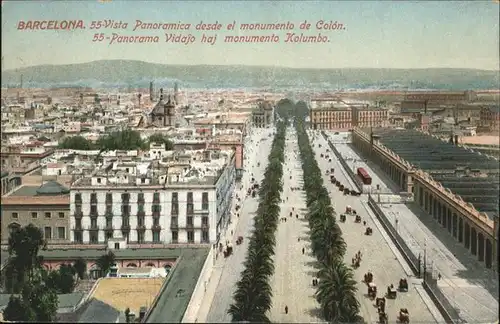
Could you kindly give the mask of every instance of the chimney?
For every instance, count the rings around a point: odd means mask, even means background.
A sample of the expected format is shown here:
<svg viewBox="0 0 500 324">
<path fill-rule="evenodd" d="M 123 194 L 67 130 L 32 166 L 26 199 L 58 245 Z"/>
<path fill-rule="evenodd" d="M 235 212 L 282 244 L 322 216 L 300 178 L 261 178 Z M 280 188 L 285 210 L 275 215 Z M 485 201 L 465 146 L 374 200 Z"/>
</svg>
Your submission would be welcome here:
<svg viewBox="0 0 500 324">
<path fill-rule="evenodd" d="M 150 96 L 150 101 L 153 101 L 154 99 L 154 92 L 153 83 L 151 80 L 150 85 L 150 90 L 149 88 Z"/>
</svg>

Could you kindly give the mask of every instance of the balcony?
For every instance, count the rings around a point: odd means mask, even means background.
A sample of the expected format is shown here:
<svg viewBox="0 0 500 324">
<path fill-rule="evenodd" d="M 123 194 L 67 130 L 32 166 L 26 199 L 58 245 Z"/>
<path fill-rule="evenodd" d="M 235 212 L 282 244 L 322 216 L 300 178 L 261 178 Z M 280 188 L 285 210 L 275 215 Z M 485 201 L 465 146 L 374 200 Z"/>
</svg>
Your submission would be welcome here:
<svg viewBox="0 0 500 324">
<path fill-rule="evenodd" d="M 157 198 L 153 198 L 153 204 L 160 204 L 160 200 L 159 197 Z"/>
<path fill-rule="evenodd" d="M 144 204 L 145 202 L 145 198 L 143 197 L 138 197 L 137 199 L 137 203 L 140 204 Z"/>
<path fill-rule="evenodd" d="M 145 212 L 143 209 L 142 211 L 138 211 L 137 214 L 138 217 L 144 217 L 145 216 Z"/>
<path fill-rule="evenodd" d="M 89 216 L 92 217 L 98 217 L 98 213 L 96 209 L 95 211 L 90 211 Z"/>
<path fill-rule="evenodd" d="M 90 231 L 97 231 L 99 230 L 99 226 L 96 224 L 91 224 L 89 228 Z"/>
<path fill-rule="evenodd" d="M 121 229 L 123 231 L 130 231 L 130 224 L 122 224 Z"/>
<path fill-rule="evenodd" d="M 108 205 L 112 205 L 113 204 L 113 200 L 111 199 L 105 199 L 105 204 Z"/>
<path fill-rule="evenodd" d="M 114 226 L 112 224 L 108 223 L 107 225 L 106 223 L 105 230 L 108 231 L 112 231 L 114 230 Z"/>
<path fill-rule="evenodd" d="M 128 205 L 130 201 L 128 198 L 126 199 L 122 199 L 122 205 Z"/>
<path fill-rule="evenodd" d="M 186 228 L 189 229 L 193 229 L 194 228 L 194 224 L 192 223 L 188 223 L 187 225 L 186 223 Z"/>
<path fill-rule="evenodd" d="M 170 228 L 173 229 L 178 229 L 179 227 L 177 222 L 173 223 L 171 223 Z"/>
<path fill-rule="evenodd" d="M 105 212 L 105 216 L 108 217 L 113 217 L 114 215 L 112 210 L 106 210 Z"/>
<path fill-rule="evenodd" d="M 136 228 L 136 230 L 140 231 L 144 231 L 146 230 L 146 226 L 143 224 L 138 224 Z"/>
<path fill-rule="evenodd" d="M 81 219 L 83 217 L 83 213 L 80 209 L 79 211 L 75 211 L 74 216 L 76 219 Z"/>
<path fill-rule="evenodd" d="M 81 225 L 82 224 L 76 224 L 74 228 L 72 229 L 75 231 L 83 231 L 83 229 Z"/>
<path fill-rule="evenodd" d="M 159 217 L 160 215 L 160 211 L 153 211 L 152 214 L 153 217 Z"/>
<path fill-rule="evenodd" d="M 202 223 L 201 228 L 204 229 L 208 229 L 209 228 L 209 224 L 207 222 L 206 224 Z"/>
<path fill-rule="evenodd" d="M 159 224 L 155 224 L 152 226 L 152 230 L 155 231 L 159 231 L 161 230 L 161 226 Z"/>
<path fill-rule="evenodd" d="M 90 202 L 91 205 L 97 205 L 98 201 L 97 203 L 97 199 L 91 199 Z"/>
</svg>

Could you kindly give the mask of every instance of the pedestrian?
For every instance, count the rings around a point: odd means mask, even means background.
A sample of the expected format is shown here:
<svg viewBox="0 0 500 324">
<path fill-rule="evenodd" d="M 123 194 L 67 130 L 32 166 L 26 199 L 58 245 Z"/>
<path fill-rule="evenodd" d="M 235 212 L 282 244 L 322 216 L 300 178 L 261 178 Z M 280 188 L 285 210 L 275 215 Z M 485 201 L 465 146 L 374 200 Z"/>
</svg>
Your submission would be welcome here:
<svg viewBox="0 0 500 324">
<path fill-rule="evenodd" d="M 442 279 L 441 278 L 441 274 L 439 272 L 438 274 L 438 280 Z"/>
<path fill-rule="evenodd" d="M 233 236 L 233 230 L 231 230 L 231 236 Z"/>
<path fill-rule="evenodd" d="M 300 242 L 300 236 L 298 239 L 298 242 Z"/>
<path fill-rule="evenodd" d="M 305 248 L 302 248 L 302 254 L 305 254 Z"/>
<path fill-rule="evenodd" d="M 288 314 L 288 306 L 285 306 L 285 314 Z"/>
</svg>

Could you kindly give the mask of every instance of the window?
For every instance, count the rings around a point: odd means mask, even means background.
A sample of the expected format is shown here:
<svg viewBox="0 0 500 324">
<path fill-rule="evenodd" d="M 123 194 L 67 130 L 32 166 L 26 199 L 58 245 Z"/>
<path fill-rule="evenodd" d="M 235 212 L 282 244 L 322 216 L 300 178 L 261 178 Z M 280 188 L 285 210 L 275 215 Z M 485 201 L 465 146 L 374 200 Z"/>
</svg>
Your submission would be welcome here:
<svg viewBox="0 0 500 324">
<path fill-rule="evenodd" d="M 82 202 L 82 198 L 80 193 L 76 193 L 74 197 L 76 205 L 77 204 L 81 204 Z"/>
<path fill-rule="evenodd" d="M 90 208 L 90 214 L 93 215 L 97 215 L 97 205 L 91 205 Z"/>
<path fill-rule="evenodd" d="M 188 192 L 187 195 L 187 203 L 193 203 L 193 194 L 192 192 Z"/>
<path fill-rule="evenodd" d="M 160 193 L 156 192 L 153 194 L 153 202 L 159 203 L 160 201 Z"/>
<path fill-rule="evenodd" d="M 19 216 L 17 212 L 13 212 L 12 214 L 12 218 L 14 219 L 18 219 Z M 35 215 L 37 214 L 35 213 L 34 213 Z"/>
<path fill-rule="evenodd" d="M 137 208 L 138 206 L 138 212 L 141 213 L 145 211 L 144 206 L 143 204 L 138 204 Z"/>
<path fill-rule="evenodd" d="M 59 218 L 64 218 L 65 216 L 64 212 L 59 212 L 58 214 Z"/>
<path fill-rule="evenodd" d="M 122 207 L 121 205 L 122 215 L 130 215 L 130 211 L 131 207 L 130 209 L 131 206 L 127 205 L 122 205 Z"/>
<path fill-rule="evenodd" d="M 208 243 L 209 241 L 209 232 L 207 231 L 202 231 L 202 242 L 204 243 Z"/>
<path fill-rule="evenodd" d="M 153 242 L 155 243 L 159 243 L 160 241 L 160 232 L 158 231 L 153 231 Z"/>
<path fill-rule="evenodd" d="M 178 194 L 177 192 L 173 192 L 172 194 L 171 201 L 172 202 L 171 207 L 171 214 L 174 215 L 178 215 L 179 208 L 178 203 Z"/>
<path fill-rule="evenodd" d="M 122 201 L 123 202 L 128 202 L 130 197 L 130 194 L 128 193 L 124 193 L 121 195 Z"/>
<path fill-rule="evenodd" d="M 90 198 L 91 205 L 92 204 L 97 204 L 97 194 L 95 193 L 91 193 Z"/>
<path fill-rule="evenodd" d="M 187 225 L 189 226 L 193 226 L 193 218 L 192 216 L 188 216 L 187 219 Z"/>
<path fill-rule="evenodd" d="M 101 182 L 101 178 L 97 178 L 97 183 L 100 184 Z"/>
<path fill-rule="evenodd" d="M 106 193 L 106 202 L 107 204 L 111 204 L 112 202 L 112 193 Z"/>
<path fill-rule="evenodd" d="M 188 243 L 194 243 L 194 232 L 192 231 L 188 231 L 187 234 Z"/>
<path fill-rule="evenodd" d="M 209 205 L 208 192 L 203 192 L 202 195 L 202 210 L 207 210 L 209 209 Z"/>
<path fill-rule="evenodd" d="M 138 193 L 137 201 L 140 203 L 144 203 L 145 199 L 144 198 L 144 193 Z"/>
<path fill-rule="evenodd" d="M 51 218 L 51 212 L 45 212 L 45 218 Z"/>
<path fill-rule="evenodd" d="M 97 232 L 90 232 L 90 243 L 93 244 L 97 244 L 98 242 L 98 236 Z"/>
<path fill-rule="evenodd" d="M 50 227 L 45 227 L 44 230 L 44 238 L 47 239 L 51 239 L 52 237 L 52 228 Z"/>
<path fill-rule="evenodd" d="M 178 225 L 178 221 L 177 217 L 172 217 L 171 220 L 171 225 L 175 227 L 179 226 Z"/>
<path fill-rule="evenodd" d="M 172 231 L 172 243 L 177 243 L 178 241 L 178 232 L 176 231 Z"/>
<path fill-rule="evenodd" d="M 127 231 L 122 231 L 122 237 L 125 238 L 127 243 L 129 243 L 130 233 Z"/>
<path fill-rule="evenodd" d="M 76 243 L 81 244 L 83 243 L 83 239 L 82 232 L 75 232 L 74 235 L 74 239 Z"/>
<path fill-rule="evenodd" d="M 209 225 L 208 218 L 207 216 L 203 216 L 202 219 L 202 224 L 203 226 L 207 226 Z"/>
<path fill-rule="evenodd" d="M 153 217 L 153 225 L 155 226 L 159 226 L 159 217 Z"/>
<path fill-rule="evenodd" d="M 58 239 L 66 239 L 66 231 L 65 227 L 58 227 L 57 229 L 58 235 Z"/>
<path fill-rule="evenodd" d="M 97 228 L 97 220 L 96 218 L 92 218 L 91 221 L 91 228 Z"/>
<path fill-rule="evenodd" d="M 145 239 L 145 235 L 143 231 L 138 231 L 137 236 L 138 234 L 138 243 L 144 243 Z"/>
<path fill-rule="evenodd" d="M 152 212 L 155 213 L 155 212 L 159 213 L 161 210 L 161 206 L 159 205 L 152 205 Z"/>
</svg>

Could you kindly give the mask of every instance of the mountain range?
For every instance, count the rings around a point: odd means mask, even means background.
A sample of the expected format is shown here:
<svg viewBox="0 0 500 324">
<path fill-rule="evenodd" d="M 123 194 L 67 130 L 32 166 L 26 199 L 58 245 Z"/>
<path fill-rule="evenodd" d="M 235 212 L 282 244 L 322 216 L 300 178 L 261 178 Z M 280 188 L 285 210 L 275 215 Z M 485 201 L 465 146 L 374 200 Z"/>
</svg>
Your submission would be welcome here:
<svg viewBox="0 0 500 324">
<path fill-rule="evenodd" d="M 87 63 L 63 65 L 41 65 L 3 71 L 1 75 L 2 87 L 19 87 L 23 75 L 23 87 L 38 88 L 64 87 L 121 88 L 149 88 L 149 81 L 155 81 L 155 87 L 172 87 L 176 82 L 183 88 L 209 89 L 220 88 L 263 88 L 271 90 L 286 90 L 301 89 L 330 90 L 334 89 L 353 90 L 407 90 L 426 89 L 455 90 L 498 89 L 500 80 L 498 71 L 441 68 L 417 69 L 344 68 L 338 69 L 314 69 L 256 66 L 218 65 L 170 65 L 128 60 L 101 60 Z"/>
</svg>

